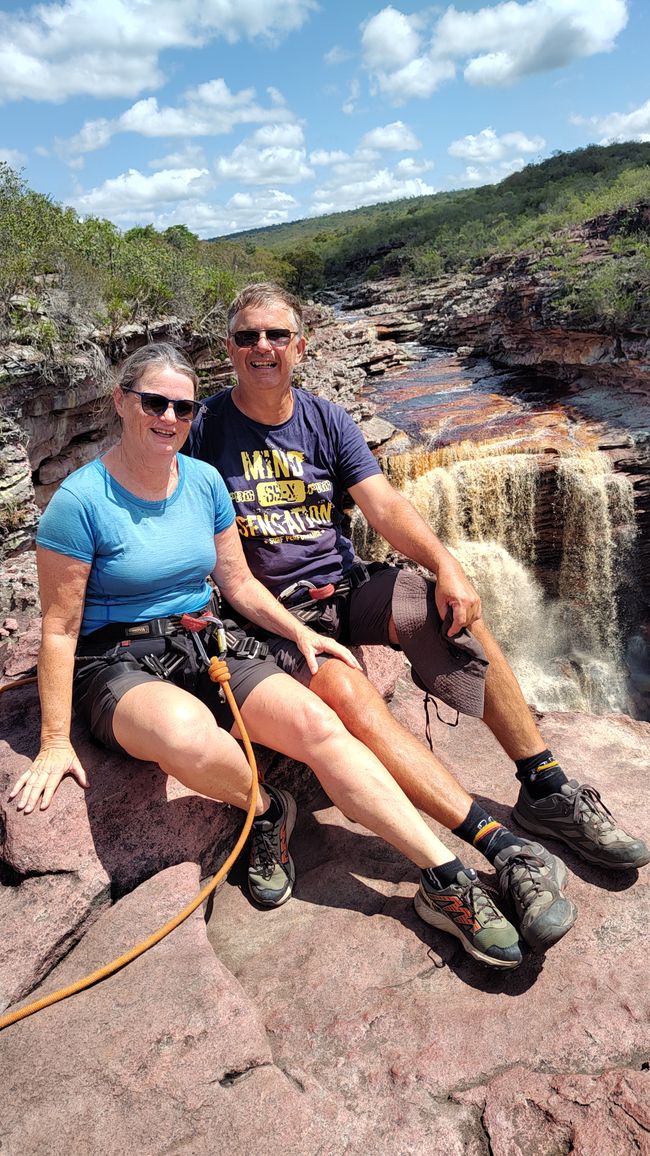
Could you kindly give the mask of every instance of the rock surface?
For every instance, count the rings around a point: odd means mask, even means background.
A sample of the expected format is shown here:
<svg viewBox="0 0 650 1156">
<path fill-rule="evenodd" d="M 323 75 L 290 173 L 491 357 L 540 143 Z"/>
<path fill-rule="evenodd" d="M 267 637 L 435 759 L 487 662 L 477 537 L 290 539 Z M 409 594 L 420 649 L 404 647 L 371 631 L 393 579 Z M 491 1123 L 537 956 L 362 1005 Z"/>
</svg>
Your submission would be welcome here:
<svg viewBox="0 0 650 1156">
<path fill-rule="evenodd" d="M 296 792 L 300 813 L 292 844 L 298 879 L 294 899 L 277 911 L 256 911 L 245 896 L 239 864 L 215 897 L 207 926 L 199 912 L 152 951 L 104 983 L 5 1030 L 3 1035 L 2 1140 L 9 1153 L 40 1156 L 45 1135 L 51 1154 L 139 1153 L 231 1156 L 255 1146 L 277 1156 L 361 1156 L 371 1148 L 379 1156 L 531 1156 L 570 1151 L 618 1156 L 649 1152 L 646 933 L 650 904 L 649 871 L 611 877 L 565 853 L 580 918 L 573 930 L 545 957 L 528 954 L 516 973 L 498 975 L 472 961 L 454 939 L 421 923 L 411 906 L 418 872 L 387 845 L 334 810 L 305 770 L 275 758 L 270 775 Z M 48 813 L 23 817 L 4 804 L 6 874 L 0 915 L 7 948 L 0 972 L 5 1001 L 29 992 L 37 996 L 78 978 L 137 942 L 185 905 L 198 889 L 200 874 L 234 837 L 235 822 L 224 808 L 167 783 L 154 768 L 78 743 L 92 776 L 89 793 L 66 781 Z M 647 796 L 650 726 L 621 716 L 545 715 L 539 721 L 545 738 L 570 773 L 589 778 L 633 830 L 650 831 Z M 517 793 L 511 765 L 480 722 L 464 718 L 456 729 L 432 720 L 434 747 L 497 818 L 506 818 Z M 2 793 L 35 747 L 37 716 L 34 690 L 2 695 Z M 361 655 L 384 690 L 395 687 L 391 710 L 420 736 L 423 732 L 422 701 L 393 651 L 372 650 Z M 448 845 L 490 880 L 480 857 L 449 835 Z"/>
</svg>

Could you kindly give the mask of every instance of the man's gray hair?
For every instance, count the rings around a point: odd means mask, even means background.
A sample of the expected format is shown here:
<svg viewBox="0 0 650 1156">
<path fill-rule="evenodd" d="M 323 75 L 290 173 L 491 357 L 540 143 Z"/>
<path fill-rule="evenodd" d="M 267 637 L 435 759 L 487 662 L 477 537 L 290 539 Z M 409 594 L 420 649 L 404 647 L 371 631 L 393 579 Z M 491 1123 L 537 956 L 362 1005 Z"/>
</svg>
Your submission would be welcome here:
<svg viewBox="0 0 650 1156">
<path fill-rule="evenodd" d="M 248 285 L 241 290 L 228 309 L 228 332 L 231 333 L 234 320 L 239 312 L 249 307 L 262 307 L 277 304 L 281 304 L 291 311 L 294 317 L 294 324 L 298 334 L 302 337 L 303 327 L 303 313 L 302 306 L 298 298 L 279 285 L 272 282 L 256 282 Z"/>
</svg>

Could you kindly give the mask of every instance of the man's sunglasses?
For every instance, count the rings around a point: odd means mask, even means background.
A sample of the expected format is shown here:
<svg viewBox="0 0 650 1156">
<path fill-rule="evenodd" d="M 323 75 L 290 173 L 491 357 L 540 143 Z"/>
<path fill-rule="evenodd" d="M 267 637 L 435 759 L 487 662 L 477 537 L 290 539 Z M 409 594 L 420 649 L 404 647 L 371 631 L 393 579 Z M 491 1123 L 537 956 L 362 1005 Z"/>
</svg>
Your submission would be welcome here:
<svg viewBox="0 0 650 1156">
<path fill-rule="evenodd" d="M 288 329 L 276 328 L 265 330 L 241 330 L 233 332 L 231 336 L 235 344 L 239 348 L 251 348 L 257 345 L 262 335 L 264 335 L 269 343 L 273 346 L 280 348 L 286 348 L 289 344 L 292 337 L 297 335 L 298 331 L 292 331 Z"/>
<path fill-rule="evenodd" d="M 202 408 L 202 403 L 187 399 L 178 400 L 170 399 L 161 394 L 141 391 L 128 387 L 120 386 L 123 393 L 131 393 L 140 399 L 141 406 L 144 413 L 150 416 L 160 417 L 164 415 L 171 404 L 177 419 L 186 421 L 190 420 L 198 414 Z"/>
</svg>

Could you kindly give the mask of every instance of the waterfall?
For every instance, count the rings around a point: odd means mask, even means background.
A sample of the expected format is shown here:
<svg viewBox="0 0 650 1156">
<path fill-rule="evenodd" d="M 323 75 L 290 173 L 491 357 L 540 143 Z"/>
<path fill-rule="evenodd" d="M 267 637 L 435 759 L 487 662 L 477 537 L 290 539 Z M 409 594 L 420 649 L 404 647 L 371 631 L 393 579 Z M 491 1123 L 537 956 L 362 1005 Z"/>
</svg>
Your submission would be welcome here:
<svg viewBox="0 0 650 1156">
<path fill-rule="evenodd" d="M 455 446 L 444 452 L 407 454 L 386 463 L 387 474 L 456 556 L 481 595 L 485 620 L 502 646 L 522 686 L 526 699 L 542 710 L 580 710 L 598 713 L 630 710 L 620 640 L 618 596 L 620 582 L 635 535 L 633 496 L 629 479 L 612 471 L 608 457 L 596 451 L 552 458 L 554 485 L 550 522 L 560 561 L 553 594 L 545 591 L 531 569 L 540 550 L 536 530 L 540 520 L 540 454 L 496 452 L 492 446 Z M 384 560 L 391 549 L 367 524 L 358 510 L 352 516 L 353 541 L 359 556 Z M 543 455 L 544 469 L 549 470 L 549 455 Z"/>
</svg>

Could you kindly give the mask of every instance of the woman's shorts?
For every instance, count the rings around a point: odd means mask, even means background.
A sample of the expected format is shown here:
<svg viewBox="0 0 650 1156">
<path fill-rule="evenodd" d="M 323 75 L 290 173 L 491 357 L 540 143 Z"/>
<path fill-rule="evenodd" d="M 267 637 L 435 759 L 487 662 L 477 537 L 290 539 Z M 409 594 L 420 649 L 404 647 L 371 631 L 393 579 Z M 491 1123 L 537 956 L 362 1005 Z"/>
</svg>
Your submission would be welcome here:
<svg viewBox="0 0 650 1156">
<path fill-rule="evenodd" d="M 162 677 L 147 670 L 141 660 L 149 655 L 162 659 L 172 654 L 173 640 L 168 638 L 141 639 L 130 642 L 128 649 L 93 641 L 92 634 L 82 638 L 78 646 L 73 684 L 73 703 L 75 714 L 85 722 L 94 738 L 108 748 L 125 753 L 113 734 L 113 717 L 117 704 L 127 691 L 140 684 L 163 681 Z M 172 673 L 167 681 L 186 690 L 208 706 L 219 726 L 230 732 L 234 724 L 232 713 L 218 685 L 212 682 L 206 670 L 200 670 L 196 661 L 191 661 L 193 646 L 189 646 L 190 659 L 183 668 Z M 256 686 L 270 676 L 280 672 L 272 656 L 252 659 L 228 653 L 227 664 L 231 674 L 230 685 L 237 706 L 241 709 L 247 697 Z M 246 637 L 244 630 L 229 620 L 225 624 L 229 633 L 240 639 Z M 206 649 L 210 657 L 217 654 L 216 646 L 208 640 Z"/>
</svg>

